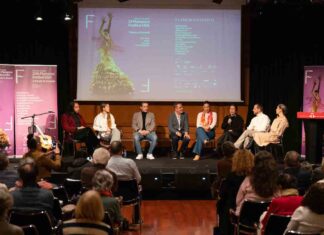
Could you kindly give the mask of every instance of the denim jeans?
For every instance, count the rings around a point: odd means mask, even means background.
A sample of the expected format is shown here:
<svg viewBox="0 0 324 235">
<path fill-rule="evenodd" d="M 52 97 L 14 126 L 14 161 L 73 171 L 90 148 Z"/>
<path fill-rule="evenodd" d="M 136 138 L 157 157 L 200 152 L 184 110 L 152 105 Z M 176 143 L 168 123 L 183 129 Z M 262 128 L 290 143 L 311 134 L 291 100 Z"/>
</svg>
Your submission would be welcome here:
<svg viewBox="0 0 324 235">
<path fill-rule="evenodd" d="M 194 148 L 193 151 L 195 154 L 200 155 L 201 153 L 202 148 L 205 140 L 209 140 L 214 138 L 215 136 L 215 131 L 213 130 L 208 131 L 210 132 L 206 132 L 202 127 L 198 127 L 196 130 L 196 143 Z"/>
<path fill-rule="evenodd" d="M 150 142 L 150 146 L 148 152 L 148 154 L 152 154 L 157 142 L 157 136 L 155 132 L 153 131 L 148 134 L 149 135 L 144 136 L 137 132 L 135 132 L 133 136 L 134 138 L 135 149 L 137 153 L 138 154 L 142 154 L 142 150 L 141 146 L 140 141 L 144 139 L 148 140 Z"/>
</svg>

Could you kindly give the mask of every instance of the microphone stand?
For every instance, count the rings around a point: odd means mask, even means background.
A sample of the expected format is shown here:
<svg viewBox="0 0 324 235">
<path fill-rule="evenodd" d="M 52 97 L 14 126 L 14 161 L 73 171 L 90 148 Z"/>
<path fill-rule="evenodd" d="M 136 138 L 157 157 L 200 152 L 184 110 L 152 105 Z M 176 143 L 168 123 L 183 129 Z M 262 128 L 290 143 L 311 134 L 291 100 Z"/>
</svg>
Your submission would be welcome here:
<svg viewBox="0 0 324 235">
<path fill-rule="evenodd" d="M 32 131 L 28 134 L 34 134 L 36 131 L 35 121 L 35 117 L 44 115 L 54 113 L 53 111 L 46 111 L 48 112 L 38 113 L 40 114 L 35 114 L 28 116 L 22 117 L 21 119 L 33 118 L 32 119 L 31 125 Z"/>
</svg>

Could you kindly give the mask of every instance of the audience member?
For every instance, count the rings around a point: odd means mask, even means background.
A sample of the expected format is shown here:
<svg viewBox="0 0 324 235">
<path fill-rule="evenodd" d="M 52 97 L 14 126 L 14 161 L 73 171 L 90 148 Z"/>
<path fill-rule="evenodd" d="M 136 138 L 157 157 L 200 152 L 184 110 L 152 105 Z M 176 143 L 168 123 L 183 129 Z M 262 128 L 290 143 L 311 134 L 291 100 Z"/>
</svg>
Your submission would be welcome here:
<svg viewBox="0 0 324 235">
<path fill-rule="evenodd" d="M 315 183 L 320 180 L 324 179 L 324 163 L 323 165 L 314 169 L 312 176 L 312 183 Z"/>
<path fill-rule="evenodd" d="M 22 183 L 22 187 L 13 191 L 12 194 L 14 201 L 13 209 L 33 210 L 37 209 L 38 210 L 46 210 L 51 216 L 53 209 L 53 196 L 51 191 L 39 188 L 36 180 L 38 173 L 38 169 L 36 165 L 32 159 L 23 159 L 21 164 L 18 169 L 19 176 Z"/>
<path fill-rule="evenodd" d="M 67 170 L 69 175 L 69 178 L 76 179 L 80 179 L 81 177 L 81 172 L 84 167 L 91 166 L 92 164 L 87 158 L 87 152 L 83 150 L 78 150 L 75 155 L 75 157 L 71 165 Z"/>
<path fill-rule="evenodd" d="M 7 169 L 9 164 L 9 160 L 6 153 L 2 152 L 0 152 L 0 182 L 4 184 L 9 188 L 11 188 L 15 186 L 15 182 L 17 181 L 18 177 L 18 175 L 16 170 L 11 170 Z"/>
<path fill-rule="evenodd" d="M 299 232 L 305 234 L 319 234 L 324 232 L 324 205 L 323 200 L 324 202 L 324 182 L 320 181 L 312 185 L 302 201 L 300 206 L 295 210 L 287 227 L 286 232 L 291 230 Z"/>
<path fill-rule="evenodd" d="M 95 174 L 92 181 L 93 183 L 93 189 L 97 191 L 101 196 L 105 211 L 107 211 L 110 217 L 112 224 L 112 225 L 116 225 L 119 226 L 123 220 L 123 218 L 121 214 L 119 202 L 113 195 L 111 188 L 113 186 L 114 180 L 112 175 L 106 170 L 98 170 Z"/>
<path fill-rule="evenodd" d="M 227 141 L 223 143 L 222 147 L 222 151 L 223 159 L 217 161 L 217 168 L 218 178 L 220 179 L 224 178 L 231 172 L 232 166 L 232 158 L 236 150 L 235 146 L 234 145 L 232 142 Z"/>
<path fill-rule="evenodd" d="M 303 198 L 302 196 L 299 196 L 297 188 L 297 180 L 294 176 L 284 173 L 286 174 L 281 174 L 278 179 L 278 184 L 280 192 L 280 197 L 274 198 L 270 204 L 268 209 L 264 217 L 261 221 L 262 221 L 261 226 L 261 230 L 265 229 L 266 225 L 271 214 L 279 215 L 288 216 L 292 215 L 296 209 L 297 208 L 299 207 Z M 263 230 L 262 233 L 264 232 Z"/>
<path fill-rule="evenodd" d="M 138 183 L 141 181 L 141 176 L 139 172 L 135 162 L 131 159 L 123 158 L 122 155 L 122 149 L 123 151 L 122 143 L 118 141 L 115 141 L 111 143 L 111 152 L 112 156 L 110 160 L 108 161 L 107 168 L 114 172 L 117 176 L 118 181 L 119 180 L 129 180 L 136 179 Z"/>
<path fill-rule="evenodd" d="M 266 151 L 261 151 L 256 154 L 254 161 L 254 166 L 251 175 L 246 177 L 242 183 L 238 192 L 236 199 L 236 209 L 235 214 L 238 216 L 240 212 L 243 202 L 247 199 L 255 201 L 261 201 L 268 200 L 270 201 L 273 197 L 278 196 L 278 189 L 277 184 L 278 174 L 278 170 L 276 162 L 273 157 L 272 154 Z"/>
<path fill-rule="evenodd" d="M 219 221 L 220 233 L 225 235 L 230 234 L 234 234 L 231 232 L 232 228 L 229 218 L 229 209 L 235 209 L 236 205 L 236 197 L 241 184 L 245 178 L 245 177 L 250 175 L 252 171 L 254 164 L 254 156 L 249 150 L 243 149 L 238 149 L 234 154 L 232 161 L 232 167 L 231 171 L 228 175 L 222 182 L 220 186 L 219 193 L 219 199 L 217 203 L 217 212 L 219 216 Z"/>
<path fill-rule="evenodd" d="M 89 190 L 82 195 L 79 200 L 76 206 L 75 213 L 75 219 L 70 220 L 63 222 L 63 234 L 66 235 L 78 234 L 89 235 L 105 235 L 109 234 L 110 228 L 108 225 L 102 222 L 104 218 L 104 209 L 99 193 L 93 190 Z"/>
<path fill-rule="evenodd" d="M 284 173 L 287 173 L 292 175 L 297 178 L 297 185 L 300 195 L 303 195 L 309 187 L 311 183 L 311 172 L 306 170 L 302 169 L 300 163 L 301 159 L 300 154 L 295 151 L 288 151 L 285 156 L 284 161 L 285 166 Z"/>
<path fill-rule="evenodd" d="M 11 195 L 8 191 L 8 190 L 4 188 L 0 188 L 0 234 L 7 235 L 22 235 L 24 234 L 23 230 L 19 227 L 14 225 L 12 225 L 7 222 L 7 218 L 9 210 L 12 208 L 13 204 L 13 200 Z"/>
<path fill-rule="evenodd" d="M 34 159 L 36 163 L 38 169 L 38 173 L 37 180 L 38 181 L 42 179 L 47 179 L 51 177 L 51 170 L 59 170 L 61 167 L 61 162 L 60 151 L 57 145 L 54 151 L 55 155 L 54 160 L 50 159 L 53 153 L 52 151 L 46 153 L 42 152 L 42 149 L 39 136 L 34 136 L 33 134 L 29 134 L 27 137 L 27 146 L 29 150 L 23 157 L 30 157 Z"/>
</svg>

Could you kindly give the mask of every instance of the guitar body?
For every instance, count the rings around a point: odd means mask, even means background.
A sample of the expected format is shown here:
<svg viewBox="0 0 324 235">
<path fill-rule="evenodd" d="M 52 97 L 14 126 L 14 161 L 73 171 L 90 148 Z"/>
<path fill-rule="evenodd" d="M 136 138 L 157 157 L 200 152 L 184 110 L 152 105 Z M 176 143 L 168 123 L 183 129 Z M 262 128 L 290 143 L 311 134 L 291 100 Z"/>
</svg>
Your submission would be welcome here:
<svg viewBox="0 0 324 235">
<path fill-rule="evenodd" d="M 46 150 L 51 150 L 53 147 L 53 141 L 51 136 L 47 135 L 40 135 L 39 137 L 40 139 L 41 147 Z"/>
</svg>

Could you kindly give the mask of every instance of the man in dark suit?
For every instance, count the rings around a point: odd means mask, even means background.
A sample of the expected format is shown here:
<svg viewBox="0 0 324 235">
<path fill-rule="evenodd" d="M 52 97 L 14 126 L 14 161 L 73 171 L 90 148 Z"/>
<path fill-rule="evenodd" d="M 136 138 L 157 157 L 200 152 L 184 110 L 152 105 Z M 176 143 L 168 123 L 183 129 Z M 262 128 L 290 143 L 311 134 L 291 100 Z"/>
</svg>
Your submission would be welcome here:
<svg viewBox="0 0 324 235">
<path fill-rule="evenodd" d="M 188 114 L 183 111 L 183 107 L 182 103 L 179 103 L 179 102 L 174 104 L 174 111 L 169 117 L 168 121 L 168 125 L 171 141 L 172 148 L 171 151 L 172 158 L 175 159 L 179 157 L 180 159 L 184 159 L 184 155 L 188 146 L 190 140 L 189 129 Z M 178 144 L 181 139 L 182 143 L 180 150 L 178 152 Z"/>
<path fill-rule="evenodd" d="M 16 190 L 12 192 L 14 202 L 13 209 L 28 210 L 45 210 L 51 215 L 53 215 L 53 208 L 54 200 L 52 192 L 48 190 L 39 188 L 39 187 L 36 181 L 37 175 L 38 174 L 37 167 L 33 159 L 29 158 L 24 158 L 21 163 L 20 167 L 18 168 L 19 176 L 22 182 L 22 188 Z"/>
</svg>

